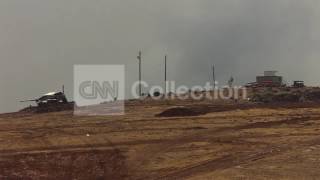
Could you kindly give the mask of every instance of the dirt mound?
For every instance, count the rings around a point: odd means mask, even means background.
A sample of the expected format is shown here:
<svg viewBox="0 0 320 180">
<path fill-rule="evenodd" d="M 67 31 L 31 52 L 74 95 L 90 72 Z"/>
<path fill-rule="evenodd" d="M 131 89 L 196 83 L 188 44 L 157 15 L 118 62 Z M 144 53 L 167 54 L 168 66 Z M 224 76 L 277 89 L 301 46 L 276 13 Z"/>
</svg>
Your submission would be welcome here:
<svg viewBox="0 0 320 180">
<path fill-rule="evenodd" d="M 128 172 L 125 162 L 125 157 L 121 154 L 119 150 L 89 150 L 91 151 L 75 152 L 58 152 L 50 153 L 28 154 L 24 154 L 6 157 L 1 157 L 0 164 L 0 179 L 77 179 L 81 180 L 90 179 L 123 179 L 127 178 Z"/>
<path fill-rule="evenodd" d="M 159 114 L 155 115 L 158 117 L 175 117 L 192 116 L 198 116 L 204 113 L 201 112 L 190 108 L 181 107 L 178 107 L 174 108 L 168 109 Z"/>
<path fill-rule="evenodd" d="M 292 93 L 294 94 L 288 93 L 283 93 L 275 95 L 272 99 L 272 101 L 277 102 L 299 102 L 302 96 L 302 94 Z"/>
<path fill-rule="evenodd" d="M 320 91 L 314 91 L 306 93 L 305 97 L 307 97 L 305 98 L 311 101 L 320 101 Z"/>
<path fill-rule="evenodd" d="M 288 102 L 292 103 L 303 102 L 309 101 L 307 102 L 319 102 L 320 100 L 320 89 L 318 88 L 306 89 L 299 89 L 291 88 L 287 87 L 289 88 L 279 89 L 263 89 L 259 91 L 254 92 L 250 99 L 255 102 L 273 103 L 273 102 L 277 103 L 278 102 Z"/>
</svg>

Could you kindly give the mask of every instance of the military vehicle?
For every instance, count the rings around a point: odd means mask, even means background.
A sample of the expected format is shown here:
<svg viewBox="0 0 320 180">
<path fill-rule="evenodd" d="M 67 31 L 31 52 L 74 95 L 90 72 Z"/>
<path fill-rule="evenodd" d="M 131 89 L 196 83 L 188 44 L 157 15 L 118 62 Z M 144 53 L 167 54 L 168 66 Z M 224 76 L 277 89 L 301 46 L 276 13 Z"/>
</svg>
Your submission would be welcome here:
<svg viewBox="0 0 320 180">
<path fill-rule="evenodd" d="M 51 92 L 44 95 L 37 99 L 28 100 L 22 101 L 20 102 L 36 102 L 39 107 L 51 105 L 66 104 L 68 103 L 68 101 L 64 93 L 62 92 Z"/>
<path fill-rule="evenodd" d="M 293 87 L 296 88 L 301 88 L 305 87 L 304 81 L 294 81 Z"/>
</svg>

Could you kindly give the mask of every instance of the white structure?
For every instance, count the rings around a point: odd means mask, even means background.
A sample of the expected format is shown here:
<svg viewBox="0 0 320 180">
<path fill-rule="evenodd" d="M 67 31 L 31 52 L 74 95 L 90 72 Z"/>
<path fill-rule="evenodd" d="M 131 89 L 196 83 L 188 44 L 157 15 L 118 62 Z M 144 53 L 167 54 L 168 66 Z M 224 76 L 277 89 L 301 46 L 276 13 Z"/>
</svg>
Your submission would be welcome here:
<svg viewBox="0 0 320 180">
<path fill-rule="evenodd" d="M 276 76 L 277 71 L 264 71 L 264 76 Z"/>
</svg>

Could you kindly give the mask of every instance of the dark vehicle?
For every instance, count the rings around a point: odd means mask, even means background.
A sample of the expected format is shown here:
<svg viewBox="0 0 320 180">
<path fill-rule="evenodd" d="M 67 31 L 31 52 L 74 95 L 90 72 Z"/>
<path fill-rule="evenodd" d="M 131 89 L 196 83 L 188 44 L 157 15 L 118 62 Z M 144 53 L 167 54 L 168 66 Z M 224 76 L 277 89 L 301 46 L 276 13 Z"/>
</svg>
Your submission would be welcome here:
<svg viewBox="0 0 320 180">
<path fill-rule="evenodd" d="M 301 88 L 305 87 L 304 81 L 294 81 L 293 87 L 296 88 Z"/>
<path fill-rule="evenodd" d="M 50 92 L 37 99 L 32 100 L 20 101 L 23 102 L 28 102 L 33 101 L 37 103 L 39 107 L 44 106 L 50 105 L 63 104 L 67 104 L 68 102 L 68 101 L 64 93 L 60 92 Z"/>
</svg>

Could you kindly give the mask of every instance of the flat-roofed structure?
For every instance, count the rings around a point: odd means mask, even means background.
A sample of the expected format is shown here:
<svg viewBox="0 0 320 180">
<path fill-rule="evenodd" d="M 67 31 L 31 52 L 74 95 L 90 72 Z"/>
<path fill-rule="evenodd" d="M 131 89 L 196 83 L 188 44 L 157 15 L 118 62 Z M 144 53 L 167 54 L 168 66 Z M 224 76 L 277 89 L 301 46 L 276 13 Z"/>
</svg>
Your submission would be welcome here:
<svg viewBox="0 0 320 180">
<path fill-rule="evenodd" d="M 256 77 L 256 81 L 259 86 L 274 87 L 279 87 L 283 85 L 283 78 L 282 76 L 278 76 L 276 75 L 277 71 L 265 71 L 264 74 L 264 76 L 258 76 Z"/>
</svg>

